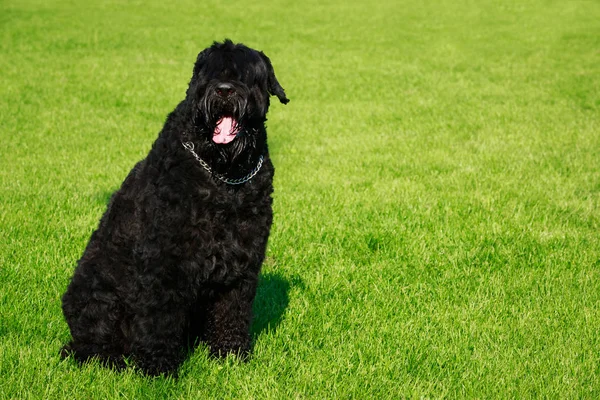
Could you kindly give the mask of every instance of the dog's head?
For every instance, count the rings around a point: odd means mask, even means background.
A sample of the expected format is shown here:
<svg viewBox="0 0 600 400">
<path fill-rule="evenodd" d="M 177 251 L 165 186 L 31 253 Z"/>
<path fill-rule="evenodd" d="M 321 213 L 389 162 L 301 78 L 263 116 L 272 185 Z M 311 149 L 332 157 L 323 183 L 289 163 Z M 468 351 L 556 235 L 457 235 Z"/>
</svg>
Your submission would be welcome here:
<svg viewBox="0 0 600 400">
<path fill-rule="evenodd" d="M 195 64 L 192 78 L 186 96 L 193 106 L 194 122 L 198 130 L 216 145 L 232 145 L 241 138 L 250 139 L 264 123 L 269 106 L 269 95 L 276 95 L 283 104 L 289 103 L 284 90 L 276 79 L 273 68 L 268 57 L 263 53 L 249 48 L 241 44 L 235 44 L 228 39 L 221 43 L 215 43 L 200 53 Z"/>
</svg>

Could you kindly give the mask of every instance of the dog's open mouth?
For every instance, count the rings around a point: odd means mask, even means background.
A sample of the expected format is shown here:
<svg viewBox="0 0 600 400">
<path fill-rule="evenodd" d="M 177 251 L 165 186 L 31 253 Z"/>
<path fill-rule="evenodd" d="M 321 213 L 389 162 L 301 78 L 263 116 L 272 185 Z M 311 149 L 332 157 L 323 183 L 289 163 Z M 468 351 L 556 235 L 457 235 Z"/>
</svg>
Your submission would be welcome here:
<svg viewBox="0 0 600 400">
<path fill-rule="evenodd" d="M 239 126 L 237 120 L 231 116 L 222 116 L 217 122 L 213 134 L 213 141 L 218 144 L 225 144 L 229 143 L 234 140 L 237 135 L 239 131 Z"/>
</svg>

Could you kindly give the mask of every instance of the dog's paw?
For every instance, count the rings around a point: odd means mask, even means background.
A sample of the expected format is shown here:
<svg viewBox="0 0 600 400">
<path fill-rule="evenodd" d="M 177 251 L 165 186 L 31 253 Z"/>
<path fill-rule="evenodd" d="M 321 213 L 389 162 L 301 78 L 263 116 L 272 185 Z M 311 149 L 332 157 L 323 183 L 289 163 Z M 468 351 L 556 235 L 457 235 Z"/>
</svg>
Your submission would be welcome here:
<svg viewBox="0 0 600 400">
<path fill-rule="evenodd" d="M 136 357 L 134 362 L 136 367 L 145 375 L 153 377 L 161 377 L 159 376 L 177 378 L 178 376 L 178 368 L 180 364 L 180 360 L 177 358 L 162 357 L 144 358 Z"/>
<path fill-rule="evenodd" d="M 70 343 L 63 346 L 60 351 L 59 354 L 62 360 L 63 359 L 68 358 L 74 354 L 74 351 L 71 345 L 71 343 Z"/>
<path fill-rule="evenodd" d="M 241 345 L 210 345 L 210 353 L 211 357 L 216 358 L 225 358 L 231 355 L 233 355 L 243 362 L 248 361 L 251 352 L 249 344 L 245 344 Z"/>
</svg>

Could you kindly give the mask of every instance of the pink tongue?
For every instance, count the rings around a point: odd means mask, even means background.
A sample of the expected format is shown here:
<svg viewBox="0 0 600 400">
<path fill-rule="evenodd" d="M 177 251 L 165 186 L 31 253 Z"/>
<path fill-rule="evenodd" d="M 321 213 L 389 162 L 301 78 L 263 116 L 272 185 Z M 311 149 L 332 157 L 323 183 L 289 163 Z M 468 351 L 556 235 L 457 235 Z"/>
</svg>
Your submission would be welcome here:
<svg viewBox="0 0 600 400">
<path fill-rule="evenodd" d="M 237 133 L 236 121 L 230 117 L 222 117 L 218 122 L 213 134 L 213 141 L 218 144 L 225 144 L 231 142 L 235 137 Z"/>
</svg>

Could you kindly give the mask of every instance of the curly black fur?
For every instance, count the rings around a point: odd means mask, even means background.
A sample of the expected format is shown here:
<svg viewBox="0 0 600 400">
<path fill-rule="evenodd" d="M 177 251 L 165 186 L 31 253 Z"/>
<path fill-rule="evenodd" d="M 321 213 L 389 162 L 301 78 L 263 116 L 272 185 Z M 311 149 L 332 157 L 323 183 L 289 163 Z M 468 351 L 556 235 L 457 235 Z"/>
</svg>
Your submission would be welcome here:
<svg viewBox="0 0 600 400">
<path fill-rule="evenodd" d="M 71 354 L 80 362 L 93 358 L 117 367 L 124 366 L 124 357 L 130 357 L 141 370 L 150 375 L 176 372 L 185 355 L 186 341 L 200 339 L 207 343 L 212 354 L 219 356 L 235 353 L 243 357 L 250 351 L 251 310 L 272 221 L 272 182 L 274 171 L 267 148 L 265 124 L 270 95 L 276 95 L 283 104 L 289 102 L 275 75 L 269 59 L 262 53 L 227 40 L 213 45 L 199 53 L 185 98 L 168 117 L 164 126 L 147 157 L 136 165 L 112 198 L 77 267 L 63 299 L 63 313 L 72 333 L 72 341 L 63 348 L 63 356 Z M 216 124 L 225 115 L 235 120 L 237 133 L 232 143 L 218 144 L 213 141 Z M 215 178 L 217 174 L 228 179 L 242 178 L 254 170 L 261 155 L 265 161 L 251 181 L 232 186 Z M 192 141 L 196 154 L 209 165 L 209 173 L 183 145 Z"/>
</svg>

